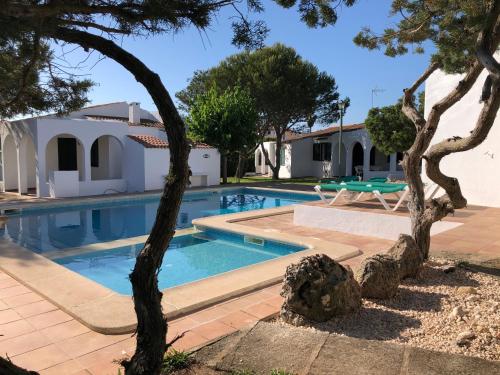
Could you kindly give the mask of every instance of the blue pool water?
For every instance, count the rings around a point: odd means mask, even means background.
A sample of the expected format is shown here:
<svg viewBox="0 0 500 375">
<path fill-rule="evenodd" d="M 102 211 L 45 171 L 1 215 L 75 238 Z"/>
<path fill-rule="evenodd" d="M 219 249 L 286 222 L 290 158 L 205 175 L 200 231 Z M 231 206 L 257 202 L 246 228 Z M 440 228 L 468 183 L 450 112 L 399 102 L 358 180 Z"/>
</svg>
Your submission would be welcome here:
<svg viewBox="0 0 500 375">
<path fill-rule="evenodd" d="M 205 231 L 197 234 L 178 236 L 173 239 L 165 256 L 159 276 L 159 288 L 163 289 L 183 284 L 239 268 L 303 250 L 305 248 L 271 241 L 266 241 L 262 244 L 257 245 L 245 240 L 243 236 L 217 231 Z M 128 295 L 132 293 L 128 276 L 135 263 L 136 254 L 141 248 L 143 244 L 129 246 L 60 258 L 52 260 L 119 293 Z"/>
<path fill-rule="evenodd" d="M 160 196 L 156 195 L 145 198 L 113 201 L 46 208 L 32 208 L 6 212 L 9 218 L 4 229 L 0 229 L 0 237 L 10 240 L 35 252 L 40 253 L 64 251 L 64 249 L 148 234 L 155 218 Z M 177 228 L 192 227 L 191 221 L 197 218 L 244 211 L 285 206 L 305 201 L 316 200 L 316 196 L 306 194 L 270 191 L 247 188 L 206 192 L 188 192 L 184 197 L 177 222 Z"/>
</svg>

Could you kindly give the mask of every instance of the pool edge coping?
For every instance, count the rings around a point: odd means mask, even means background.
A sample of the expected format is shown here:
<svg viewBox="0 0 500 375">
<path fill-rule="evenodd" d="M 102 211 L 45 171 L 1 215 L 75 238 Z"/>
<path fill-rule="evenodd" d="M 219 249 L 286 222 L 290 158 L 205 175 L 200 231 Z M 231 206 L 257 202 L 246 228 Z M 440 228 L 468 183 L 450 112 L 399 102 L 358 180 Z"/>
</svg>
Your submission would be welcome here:
<svg viewBox="0 0 500 375">
<path fill-rule="evenodd" d="M 306 249 L 292 254 L 241 268 L 182 285 L 162 290 L 165 296 L 162 303 L 167 318 L 174 319 L 280 282 L 287 266 L 305 256 L 322 252 L 339 262 L 362 254 L 356 247 L 331 241 L 326 241 L 315 238 L 286 234 L 272 230 L 268 231 L 237 224 L 241 221 L 293 212 L 293 205 L 288 206 L 213 216 L 193 220 L 194 227 L 201 227 L 244 235 L 255 236 L 264 239 L 306 247 Z M 4 239 L 0 239 L 0 268 L 22 284 L 33 290 L 94 331 L 106 334 L 123 334 L 133 332 L 136 326 L 136 318 L 131 297 L 119 294 L 91 280 L 23 247 Z M 184 235 L 193 229 L 176 230 L 176 235 Z M 22 264 L 28 260 L 31 264 Z"/>
</svg>

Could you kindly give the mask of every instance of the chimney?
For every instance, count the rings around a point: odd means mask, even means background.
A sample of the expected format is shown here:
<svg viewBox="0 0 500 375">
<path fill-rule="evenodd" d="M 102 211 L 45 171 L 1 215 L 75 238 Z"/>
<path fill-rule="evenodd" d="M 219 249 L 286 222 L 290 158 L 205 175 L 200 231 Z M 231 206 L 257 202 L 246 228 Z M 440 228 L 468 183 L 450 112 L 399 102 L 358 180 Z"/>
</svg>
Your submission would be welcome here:
<svg viewBox="0 0 500 375">
<path fill-rule="evenodd" d="M 140 124 L 140 118 L 141 120 L 140 112 L 141 114 L 140 103 L 138 102 L 131 102 L 129 105 L 129 122 L 133 124 Z"/>
</svg>

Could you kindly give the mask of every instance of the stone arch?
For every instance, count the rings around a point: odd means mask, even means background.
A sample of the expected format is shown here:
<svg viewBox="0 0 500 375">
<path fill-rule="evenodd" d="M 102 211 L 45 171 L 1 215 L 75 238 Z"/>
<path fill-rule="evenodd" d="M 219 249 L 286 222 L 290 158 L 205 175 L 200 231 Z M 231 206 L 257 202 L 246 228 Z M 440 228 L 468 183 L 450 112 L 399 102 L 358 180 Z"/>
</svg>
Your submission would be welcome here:
<svg viewBox="0 0 500 375">
<path fill-rule="evenodd" d="M 365 155 L 364 149 L 361 143 L 362 142 L 356 141 L 352 147 L 352 168 L 351 173 L 352 175 L 356 175 L 356 167 L 359 166 L 361 167 L 361 170 L 363 170 L 364 160 L 364 153 Z"/>
<path fill-rule="evenodd" d="M 390 155 L 386 155 L 380 151 L 373 145 L 370 151 L 370 171 L 389 171 L 390 169 Z"/>
<path fill-rule="evenodd" d="M 45 147 L 45 155 L 46 179 L 47 183 L 52 172 L 62 170 L 78 170 L 79 181 L 84 181 L 85 177 L 85 149 L 84 144 L 77 136 L 67 133 L 62 133 L 51 138 L 47 143 Z"/>
<path fill-rule="evenodd" d="M 121 179 L 123 175 L 123 154 L 124 148 L 122 142 L 116 137 L 112 135 L 102 135 L 95 139 L 91 146 L 90 153 L 91 180 L 100 180 Z"/>
</svg>

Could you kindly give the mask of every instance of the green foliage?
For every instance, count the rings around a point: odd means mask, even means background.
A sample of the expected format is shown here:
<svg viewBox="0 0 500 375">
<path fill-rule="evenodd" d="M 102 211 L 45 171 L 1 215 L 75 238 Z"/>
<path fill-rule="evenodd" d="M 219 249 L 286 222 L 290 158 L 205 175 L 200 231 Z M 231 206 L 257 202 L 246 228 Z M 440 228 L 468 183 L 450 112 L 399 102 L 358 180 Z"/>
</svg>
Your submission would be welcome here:
<svg viewBox="0 0 500 375">
<path fill-rule="evenodd" d="M 294 374 L 285 370 L 281 369 L 273 369 L 270 374 L 271 375 L 294 375 Z"/>
<path fill-rule="evenodd" d="M 254 103 L 248 92 L 239 88 L 229 89 L 220 94 L 213 88 L 198 96 L 192 107 L 189 115 L 187 119 L 188 129 L 188 136 L 195 141 L 204 142 L 217 148 L 224 155 L 245 150 L 255 145 L 256 141 L 256 129 L 257 113 L 254 107 Z"/>
<path fill-rule="evenodd" d="M 351 6 L 357 1 L 355 0 L 341 0 L 333 1 L 311 0 L 275 0 L 276 3 L 286 8 L 290 8 L 298 4 L 299 12 L 301 16 L 301 20 L 310 27 L 315 27 L 320 26 L 322 27 L 335 24 L 337 20 L 337 10 L 340 5 Z"/>
<path fill-rule="evenodd" d="M 0 119 L 7 119 L 19 115 L 35 114 L 41 112 L 54 111 L 60 114 L 81 108 L 88 102 L 87 93 L 93 83 L 88 79 L 78 80 L 73 76 L 62 72 L 58 67 L 53 65 L 54 58 L 47 43 L 43 42 L 34 32 L 22 32 L 16 35 L 10 35 L 4 31 L 0 36 L 0 96 Z"/>
<path fill-rule="evenodd" d="M 174 349 L 170 349 L 167 353 L 164 358 L 162 370 L 162 375 L 167 375 L 179 370 L 188 368 L 191 365 L 192 361 L 191 353 L 180 351 Z"/>
<path fill-rule="evenodd" d="M 280 44 L 275 45 L 251 52 L 247 51 L 233 55 L 225 59 L 217 66 L 208 70 L 195 72 L 187 88 L 176 94 L 182 105 L 182 109 L 188 112 L 198 96 L 213 88 L 219 92 L 238 86 L 248 90 L 255 102 L 255 106 L 260 118 L 260 124 L 265 131 L 272 126 L 280 132 L 298 124 L 304 125 L 311 117 L 322 124 L 336 121 L 339 117 L 338 101 L 339 96 L 335 79 L 331 76 L 324 72 L 320 72 L 313 64 L 301 58 L 294 49 Z"/>
<path fill-rule="evenodd" d="M 402 113 L 400 104 L 390 106 L 370 109 L 367 117 L 365 120 L 365 125 L 372 141 L 380 151 L 387 155 L 396 152 L 401 152 L 407 150 L 412 144 L 415 138 L 416 132 L 414 124 Z"/>
<path fill-rule="evenodd" d="M 396 18 L 395 26 L 384 30 L 382 34 L 377 35 L 369 28 L 364 28 L 354 39 L 354 43 L 369 49 L 378 49 L 383 48 L 387 56 L 394 56 L 406 54 L 410 49 L 416 53 L 423 53 L 425 48 L 429 48 L 429 42 L 433 44 L 435 48 L 432 56 L 432 60 L 439 63 L 446 72 L 455 73 L 461 73 L 467 68 L 475 57 L 475 44 L 479 32 L 485 21 L 488 7 L 494 0 L 393 0 L 390 15 Z"/>
</svg>

